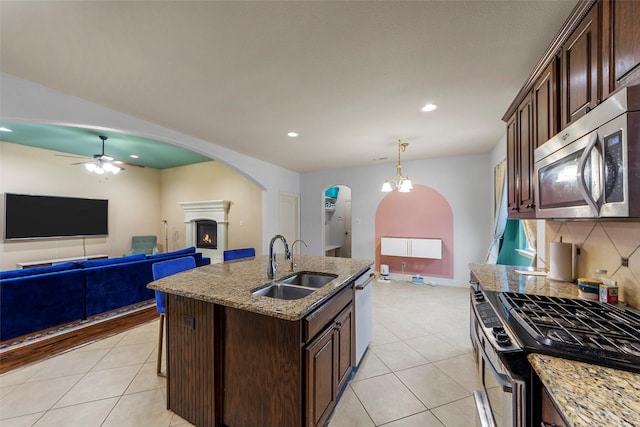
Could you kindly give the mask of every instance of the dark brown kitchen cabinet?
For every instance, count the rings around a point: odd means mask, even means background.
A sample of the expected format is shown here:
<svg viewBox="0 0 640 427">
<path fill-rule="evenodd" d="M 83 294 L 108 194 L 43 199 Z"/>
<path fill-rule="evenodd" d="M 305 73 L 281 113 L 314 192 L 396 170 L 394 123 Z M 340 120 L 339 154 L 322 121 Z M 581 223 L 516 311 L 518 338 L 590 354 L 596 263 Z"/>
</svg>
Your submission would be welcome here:
<svg viewBox="0 0 640 427">
<path fill-rule="evenodd" d="M 321 425 L 331 413 L 341 390 L 350 376 L 355 360 L 355 330 L 353 296 L 353 283 L 350 283 L 302 319 L 293 321 L 167 293 L 167 407 L 197 426 L 216 427 L 223 425 L 238 427 L 250 427 L 262 425 L 292 427 Z"/>
<path fill-rule="evenodd" d="M 514 219 L 533 218 L 535 214 L 534 195 L 535 187 L 534 164 L 534 150 L 569 125 L 586 114 L 612 94 L 622 88 L 640 83 L 640 1 L 614 0 L 582 0 L 577 2 L 576 6 L 551 43 L 529 78 L 509 107 L 503 118 L 506 123 L 508 192 L 507 201 L 509 217 Z"/>
<path fill-rule="evenodd" d="M 602 0 L 602 53 L 603 93 L 603 98 L 623 87 L 640 83 L 640 1 L 624 1 Z"/>
<path fill-rule="evenodd" d="M 532 90 L 533 112 L 533 136 L 534 140 L 533 149 L 537 148 L 553 137 L 558 131 L 558 85 L 557 70 L 559 61 L 555 59 L 544 69 L 541 75 L 537 80 Z"/>
<path fill-rule="evenodd" d="M 599 52 L 599 5 L 595 4 L 569 36 L 561 50 L 562 85 L 561 106 L 561 123 L 562 129 L 586 114 L 600 102 L 601 74 L 599 68 L 600 57 Z"/>
<path fill-rule="evenodd" d="M 353 304 L 350 304 L 316 339 L 305 348 L 307 384 L 307 420 L 306 425 L 310 427 L 321 425 L 326 421 L 336 403 L 337 395 L 348 378 L 353 364 L 353 315 L 354 311 Z"/>
<path fill-rule="evenodd" d="M 542 387 L 541 406 L 541 426 L 552 427 L 564 427 L 568 425 L 562 416 L 560 412 L 556 406 L 553 402 L 546 388 Z"/>
<path fill-rule="evenodd" d="M 534 193 L 533 182 L 531 178 L 533 167 L 534 134 L 533 129 L 533 105 L 531 93 L 521 103 L 513 116 L 507 123 L 507 184 L 508 198 L 507 203 L 509 218 L 535 218 Z"/>
<path fill-rule="evenodd" d="M 531 218 L 534 217 L 534 193 L 532 176 L 533 172 L 533 153 L 534 149 L 533 130 L 533 108 L 532 97 L 528 96 L 522 102 L 517 110 L 518 118 L 518 136 L 520 149 L 519 152 L 519 167 L 520 183 L 519 194 L 520 198 L 519 205 L 519 213 Z"/>
<path fill-rule="evenodd" d="M 517 137 L 517 115 L 514 113 L 511 118 L 507 121 L 507 131 L 506 135 L 507 151 L 507 208 L 510 217 L 517 213 L 519 205 L 519 195 L 518 195 L 520 183 L 518 172 L 518 157 L 519 145 Z"/>
</svg>

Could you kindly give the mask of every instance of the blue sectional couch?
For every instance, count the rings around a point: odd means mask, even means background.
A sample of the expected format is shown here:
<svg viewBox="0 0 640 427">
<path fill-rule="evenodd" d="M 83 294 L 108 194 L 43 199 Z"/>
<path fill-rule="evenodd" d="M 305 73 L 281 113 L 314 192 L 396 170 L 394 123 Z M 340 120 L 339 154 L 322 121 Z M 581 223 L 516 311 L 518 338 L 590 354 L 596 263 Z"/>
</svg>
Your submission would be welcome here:
<svg viewBox="0 0 640 427">
<path fill-rule="evenodd" d="M 153 280 L 152 263 L 185 256 L 193 256 L 197 267 L 210 264 L 210 259 L 195 251 L 195 246 L 172 252 L 146 256 L 142 254 L 110 259 L 79 262 L 72 262 L 50 266 L 0 272 L 0 341 L 4 341 L 119 308 L 154 298 L 154 292 L 145 286 Z"/>
</svg>

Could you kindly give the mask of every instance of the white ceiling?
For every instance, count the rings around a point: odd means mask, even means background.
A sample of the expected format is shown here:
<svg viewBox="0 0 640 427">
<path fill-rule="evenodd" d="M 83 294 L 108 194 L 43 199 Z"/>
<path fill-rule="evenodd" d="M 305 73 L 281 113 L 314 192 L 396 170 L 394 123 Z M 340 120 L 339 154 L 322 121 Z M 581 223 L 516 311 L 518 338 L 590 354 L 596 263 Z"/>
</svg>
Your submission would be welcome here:
<svg viewBox="0 0 640 427">
<path fill-rule="evenodd" d="M 0 66 L 2 71 L 299 172 L 367 165 L 382 157 L 395 162 L 398 138 L 410 143 L 403 160 L 488 152 L 504 134 L 502 116 L 577 1 L 447 1 L 397 2 L 315 1 L 285 2 L 257 1 L 0 1 Z M 441 107 L 432 113 L 419 112 L 421 107 L 431 101 Z M 285 135 L 292 129 L 301 135 L 293 139 Z"/>
</svg>

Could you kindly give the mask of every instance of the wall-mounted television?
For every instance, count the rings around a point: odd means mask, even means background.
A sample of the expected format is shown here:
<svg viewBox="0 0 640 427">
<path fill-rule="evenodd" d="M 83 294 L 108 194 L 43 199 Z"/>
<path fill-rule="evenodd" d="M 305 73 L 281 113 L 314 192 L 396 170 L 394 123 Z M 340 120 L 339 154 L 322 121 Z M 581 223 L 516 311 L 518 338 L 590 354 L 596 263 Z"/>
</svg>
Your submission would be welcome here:
<svg viewBox="0 0 640 427">
<path fill-rule="evenodd" d="M 42 195 L 33 195 L 5 193 L 5 230 L 4 240 L 97 236 L 108 236 L 108 200 Z"/>
</svg>

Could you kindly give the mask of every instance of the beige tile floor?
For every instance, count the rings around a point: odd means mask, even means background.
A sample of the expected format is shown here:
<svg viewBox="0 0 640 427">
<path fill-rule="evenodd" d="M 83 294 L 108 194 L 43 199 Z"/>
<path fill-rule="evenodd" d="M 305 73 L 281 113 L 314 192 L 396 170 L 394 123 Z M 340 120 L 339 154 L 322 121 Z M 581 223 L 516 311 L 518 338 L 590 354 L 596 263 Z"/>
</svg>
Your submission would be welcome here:
<svg viewBox="0 0 640 427">
<path fill-rule="evenodd" d="M 330 427 L 377 426 L 401 427 L 422 426 L 476 426 L 472 391 L 478 385 L 468 334 L 469 309 L 467 289 L 441 286 L 415 285 L 405 282 L 393 281 L 389 283 L 374 283 L 374 334 L 372 343 L 356 374 L 345 390 L 330 421 Z M 1 427 L 56 426 L 72 427 L 115 426 L 149 427 L 190 426 L 188 422 L 166 409 L 166 381 L 155 374 L 158 323 L 154 321 L 120 334 L 86 345 L 52 358 L 8 373 L 0 377 L 0 423 Z"/>
</svg>

